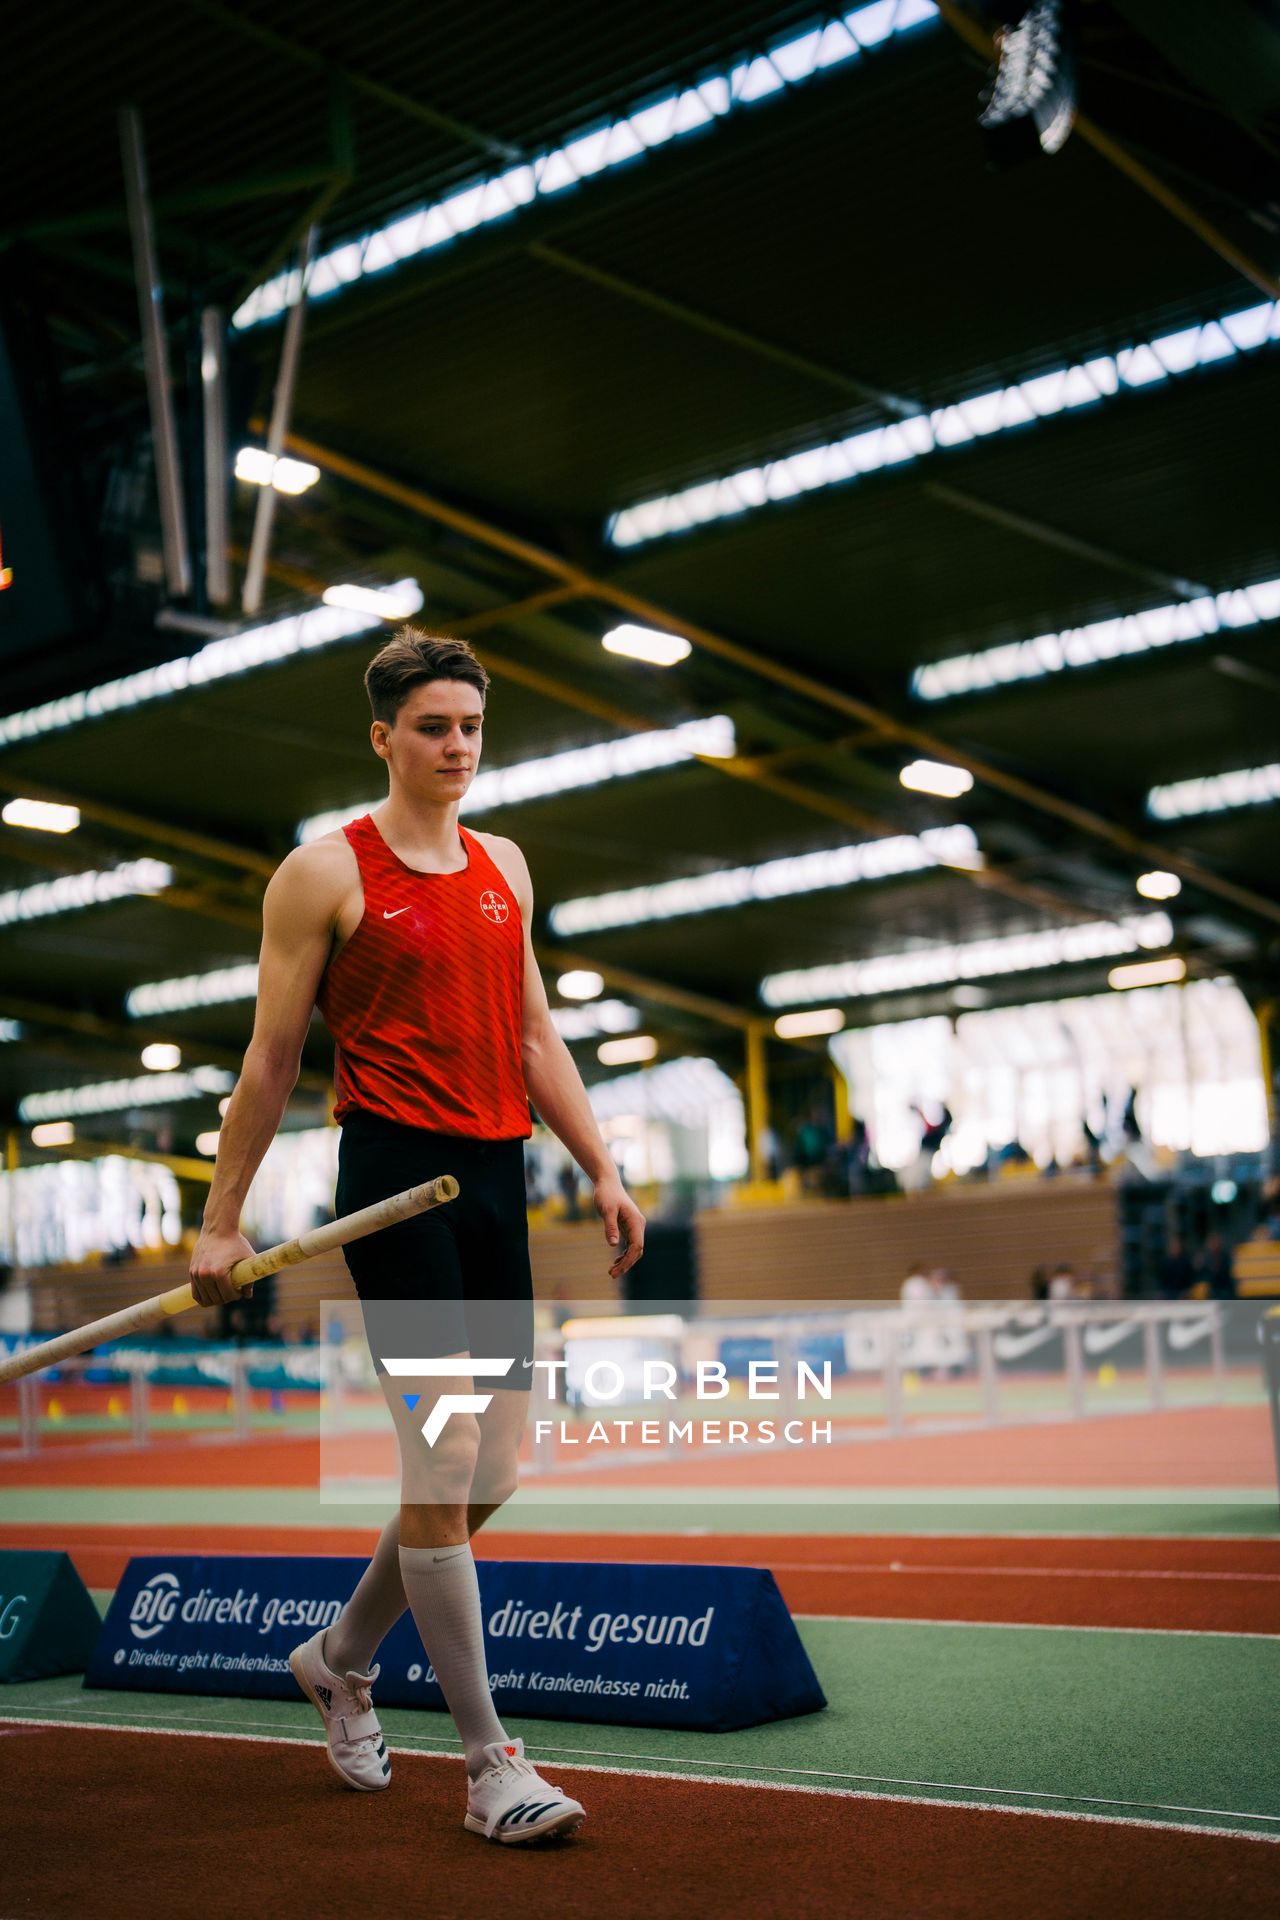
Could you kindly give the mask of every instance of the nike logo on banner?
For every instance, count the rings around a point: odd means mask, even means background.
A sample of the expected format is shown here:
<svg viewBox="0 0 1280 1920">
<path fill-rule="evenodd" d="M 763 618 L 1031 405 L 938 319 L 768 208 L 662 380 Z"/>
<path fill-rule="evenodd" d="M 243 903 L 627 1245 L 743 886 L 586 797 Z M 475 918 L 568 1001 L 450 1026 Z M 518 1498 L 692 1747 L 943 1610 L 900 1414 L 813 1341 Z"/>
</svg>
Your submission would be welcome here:
<svg viewBox="0 0 1280 1920">
<path fill-rule="evenodd" d="M 1175 1351 L 1182 1351 L 1209 1335 L 1215 1325 L 1215 1316 L 1210 1316 L 1191 1322 L 1178 1321 L 1168 1324 L 1166 1329 L 1169 1346 Z"/>
<path fill-rule="evenodd" d="M 993 1340 L 993 1349 L 997 1360 L 1012 1361 L 1030 1353 L 1053 1339 L 1060 1330 L 1052 1324 L 1042 1326 L 1028 1333 L 996 1333 Z"/>
<path fill-rule="evenodd" d="M 1133 1320 L 1126 1320 L 1110 1327 L 1094 1325 L 1085 1327 L 1083 1334 L 1083 1347 L 1086 1354 L 1093 1356 L 1103 1353 L 1139 1332 L 1139 1323 Z"/>
<path fill-rule="evenodd" d="M 396 917 L 409 910 L 407 906 L 392 912 L 384 910 L 383 915 L 384 921 Z"/>
</svg>

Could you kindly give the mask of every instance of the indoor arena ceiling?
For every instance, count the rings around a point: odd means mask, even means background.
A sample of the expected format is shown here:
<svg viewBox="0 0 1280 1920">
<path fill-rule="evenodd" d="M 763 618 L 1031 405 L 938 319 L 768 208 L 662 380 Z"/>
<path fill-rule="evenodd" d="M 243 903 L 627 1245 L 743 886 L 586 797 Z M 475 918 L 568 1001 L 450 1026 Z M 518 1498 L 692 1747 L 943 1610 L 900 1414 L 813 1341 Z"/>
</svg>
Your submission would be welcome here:
<svg viewBox="0 0 1280 1920">
<path fill-rule="evenodd" d="M 116 114 L 134 106 L 144 132 L 179 406 L 191 365 L 189 315 L 212 303 L 240 316 L 230 349 L 234 445 L 263 443 L 283 329 L 252 304 L 316 220 L 330 283 L 306 316 L 289 450 L 321 469 L 317 485 L 278 501 L 263 612 L 231 631 L 308 613 L 331 583 L 419 582 L 424 625 L 470 634 L 494 677 L 484 763 L 495 769 L 717 714 L 733 720 L 736 756 L 693 760 L 486 810 L 474 823 L 521 841 L 538 889 L 537 945 L 551 989 L 567 955 L 598 968 L 669 1054 L 708 1052 L 736 1073 L 764 975 L 1151 913 L 1134 880 L 1152 868 L 1180 875 L 1170 944 L 1194 973 L 1233 972 L 1255 997 L 1274 992 L 1280 920 L 1272 805 L 1154 811 L 1151 790 L 1280 760 L 1280 588 L 1240 597 L 1280 577 L 1274 453 L 1280 382 L 1280 30 L 1246 0 L 1221 8 L 1117 0 L 1076 6 L 1080 119 L 1061 151 L 995 170 L 975 121 L 991 69 L 976 8 L 892 0 L 837 18 L 803 5 L 691 0 L 634 10 L 386 0 L 141 0 L 125 16 L 55 0 L 10 24 L 5 122 L 0 291 L 42 322 L 59 391 L 57 456 L 78 474 L 106 556 L 92 622 L 6 667 L 7 715 L 197 652 L 209 634 L 156 621 L 159 541 Z M 66 797 L 84 816 L 67 838 L 0 827 L 0 891 L 147 858 L 173 869 L 165 891 L 0 924 L 0 1018 L 21 1023 L 23 1045 L 0 1047 L 0 1106 L 30 1092 L 134 1074 L 142 1037 L 178 1040 L 188 1061 L 233 1068 L 248 1034 L 249 1001 L 131 1021 L 130 988 L 252 960 L 262 883 L 304 819 L 378 794 L 359 677 L 379 635 L 365 631 L 98 717 L 0 731 L 0 792 Z M 566 901 L 960 824 L 973 829 L 981 860 L 778 894 L 695 914 L 560 935 L 547 916 Z M 1098 989 L 1114 956 L 947 985 L 830 996 L 854 1024 Z M 916 670 L 1018 642 L 1081 630 L 1097 661 L 975 688 Z M 472 224 L 456 198 L 566 147 L 589 176 Z M 603 651 L 601 635 L 625 621 L 686 635 L 693 651 L 668 670 Z M 690 123 L 609 165 L 582 156 L 666 100 Z M 904 789 L 898 772 L 917 757 L 960 763 L 977 780 L 955 801 Z M 409 216 L 445 204 L 459 231 L 447 244 L 401 244 Z M 213 1096 L 158 1115 L 179 1151 L 212 1120 Z M 259 489 L 237 483 L 231 508 L 237 587 Z M 322 1098 L 328 1048 L 313 1031 L 301 1103 Z M 1123 641 L 1098 623 L 1190 604 Z M 593 1041 L 574 1047 L 587 1078 L 600 1076 Z"/>
</svg>

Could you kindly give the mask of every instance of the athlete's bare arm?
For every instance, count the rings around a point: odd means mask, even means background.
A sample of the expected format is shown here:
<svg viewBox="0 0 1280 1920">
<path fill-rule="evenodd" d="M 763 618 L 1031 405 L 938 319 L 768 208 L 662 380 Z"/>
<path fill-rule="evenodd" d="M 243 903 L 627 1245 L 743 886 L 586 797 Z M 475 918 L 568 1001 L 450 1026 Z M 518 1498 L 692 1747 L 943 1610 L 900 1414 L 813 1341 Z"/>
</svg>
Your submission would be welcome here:
<svg viewBox="0 0 1280 1920">
<path fill-rule="evenodd" d="M 532 948 L 533 892 L 527 863 L 514 841 L 486 833 L 478 836 L 515 891 L 523 919 L 525 948 L 522 1054 L 526 1087 L 541 1119 L 557 1135 L 592 1182 L 596 1207 L 604 1224 L 608 1245 L 620 1248 L 608 1271 L 616 1280 L 643 1256 L 645 1218 L 623 1187 L 620 1176 L 598 1128 L 585 1089 L 569 1050 L 552 1024 L 546 994 Z"/>
<path fill-rule="evenodd" d="M 320 979 L 330 954 L 335 928 L 354 885 L 358 888 L 358 868 L 343 836 L 337 835 L 294 850 L 275 872 L 265 893 L 256 1013 L 253 1034 L 220 1132 L 214 1176 L 190 1270 L 196 1301 L 205 1306 L 240 1297 L 226 1276 L 233 1263 L 253 1251 L 238 1229 L 247 1190 L 276 1132 L 299 1073 L 302 1049 Z"/>
</svg>

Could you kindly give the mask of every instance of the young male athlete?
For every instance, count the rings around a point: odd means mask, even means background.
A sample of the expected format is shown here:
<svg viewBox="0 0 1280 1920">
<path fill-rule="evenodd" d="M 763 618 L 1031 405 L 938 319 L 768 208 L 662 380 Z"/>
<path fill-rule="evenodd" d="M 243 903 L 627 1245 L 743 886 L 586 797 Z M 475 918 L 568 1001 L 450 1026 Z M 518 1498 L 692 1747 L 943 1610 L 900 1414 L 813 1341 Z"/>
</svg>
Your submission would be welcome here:
<svg viewBox="0 0 1280 1920">
<path fill-rule="evenodd" d="M 581 1805 L 541 1779 L 494 1713 L 471 1535 L 514 1489 L 531 1372 L 532 1308 L 522 1144 L 531 1131 L 528 1099 L 590 1178 L 618 1279 L 641 1257 L 644 1223 L 606 1149 L 572 1058 L 553 1027 L 531 944 L 532 892 L 526 861 L 512 841 L 459 826 L 459 805 L 478 767 L 488 677 L 467 643 L 404 628 L 367 668 L 373 750 L 388 765 L 389 798 L 372 813 L 289 854 L 266 889 L 255 1029 L 220 1132 L 216 1168 L 190 1271 L 197 1299 L 206 1306 L 234 1296 L 227 1273 L 250 1249 L 238 1226 L 244 1198 L 294 1087 L 313 1006 L 318 1005 L 336 1042 L 336 1115 L 341 1124 L 337 1210 L 345 1214 L 446 1171 L 460 1181 L 458 1199 L 354 1243 L 345 1250 L 374 1352 L 457 1358 L 457 1374 L 428 1381 L 380 1380 L 401 1442 L 402 1503 L 339 1620 L 294 1651 L 289 1664 L 325 1723 L 331 1764 L 353 1787 L 372 1792 L 390 1784 L 390 1764 L 371 1700 L 379 1642 L 409 1606 L 463 1743 L 468 1777 L 467 1829 L 507 1845 L 572 1833 L 585 1817 Z M 486 1357 L 513 1332 L 500 1357 L 517 1356 L 481 1416 L 452 1411 L 431 1448 L 420 1433 L 434 1395 L 472 1391 L 469 1356 Z M 422 1386 L 412 1418 L 400 1388 Z"/>
</svg>

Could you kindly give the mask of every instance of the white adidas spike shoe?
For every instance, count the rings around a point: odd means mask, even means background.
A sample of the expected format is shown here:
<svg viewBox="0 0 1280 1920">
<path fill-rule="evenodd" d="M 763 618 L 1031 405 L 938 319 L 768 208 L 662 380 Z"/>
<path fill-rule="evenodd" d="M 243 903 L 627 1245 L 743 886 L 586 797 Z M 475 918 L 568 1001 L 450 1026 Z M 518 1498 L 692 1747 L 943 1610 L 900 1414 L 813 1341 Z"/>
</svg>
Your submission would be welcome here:
<svg viewBox="0 0 1280 1920">
<path fill-rule="evenodd" d="M 485 1767 L 469 1785 L 468 1808 L 464 1823 L 467 1830 L 504 1845 L 526 1844 L 553 1838 L 566 1838 L 577 1831 L 586 1817 L 584 1808 L 560 1789 L 545 1782 L 524 1755 L 524 1742 L 518 1739 L 511 1743 L 493 1743 L 484 1747 Z"/>
<path fill-rule="evenodd" d="M 372 1706 L 371 1689 L 381 1670 L 376 1664 L 367 1675 L 352 1670 L 342 1677 L 328 1667 L 323 1657 L 324 1629 L 289 1654 L 289 1665 L 300 1687 L 320 1714 L 326 1730 L 329 1762 L 346 1783 L 362 1792 L 383 1791 L 390 1783 L 391 1766 L 380 1724 Z"/>
</svg>

